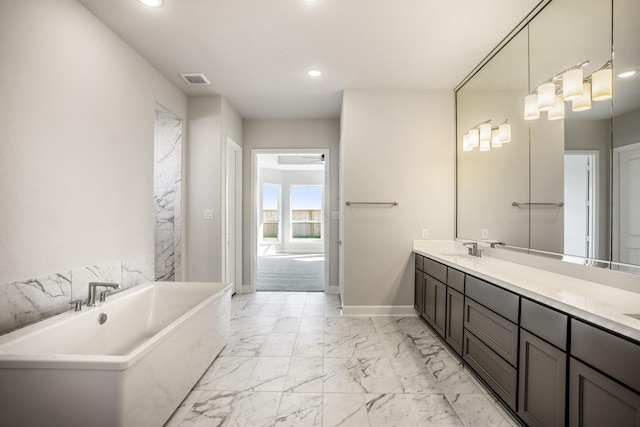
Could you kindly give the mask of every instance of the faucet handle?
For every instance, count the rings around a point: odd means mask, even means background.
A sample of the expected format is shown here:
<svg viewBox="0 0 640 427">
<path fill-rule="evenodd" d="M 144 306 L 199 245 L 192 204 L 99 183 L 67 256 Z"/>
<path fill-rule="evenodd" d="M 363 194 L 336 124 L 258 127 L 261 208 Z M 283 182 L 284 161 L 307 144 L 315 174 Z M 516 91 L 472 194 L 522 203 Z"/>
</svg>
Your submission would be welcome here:
<svg viewBox="0 0 640 427">
<path fill-rule="evenodd" d="M 494 249 L 498 246 L 506 246 L 506 244 L 502 242 L 491 242 L 490 245 L 491 248 Z"/>
<path fill-rule="evenodd" d="M 82 310 L 83 300 L 79 299 L 78 299 L 70 302 L 69 304 L 74 306 L 74 311 L 76 311 L 77 312 Z"/>
</svg>

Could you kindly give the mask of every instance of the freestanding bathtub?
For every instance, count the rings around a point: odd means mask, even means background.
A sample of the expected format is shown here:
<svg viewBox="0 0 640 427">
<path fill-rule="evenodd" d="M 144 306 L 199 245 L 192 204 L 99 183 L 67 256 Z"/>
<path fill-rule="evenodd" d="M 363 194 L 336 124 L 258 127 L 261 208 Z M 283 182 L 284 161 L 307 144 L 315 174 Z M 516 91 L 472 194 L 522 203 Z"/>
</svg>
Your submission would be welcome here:
<svg viewBox="0 0 640 427">
<path fill-rule="evenodd" d="M 231 285 L 219 283 L 192 283 L 150 282 L 108 297 L 106 302 L 96 307 L 85 307 L 79 312 L 70 311 L 0 336 L 0 426 L 43 426 L 52 427 L 93 426 L 116 427 L 161 426 L 171 415 L 222 349 L 229 332 Z M 98 317 L 106 313 L 106 321 L 101 324 Z"/>
</svg>

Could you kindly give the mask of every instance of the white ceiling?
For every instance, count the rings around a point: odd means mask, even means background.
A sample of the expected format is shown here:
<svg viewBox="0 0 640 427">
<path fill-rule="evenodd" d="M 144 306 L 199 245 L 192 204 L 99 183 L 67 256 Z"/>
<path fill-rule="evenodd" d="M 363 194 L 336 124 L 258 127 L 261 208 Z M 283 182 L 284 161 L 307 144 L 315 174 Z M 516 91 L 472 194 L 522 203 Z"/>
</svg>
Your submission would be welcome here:
<svg viewBox="0 0 640 427">
<path fill-rule="evenodd" d="M 164 7 L 157 9 L 146 8 L 136 0 L 78 0 L 88 9 L 144 57 L 167 78 L 188 95 L 220 94 L 226 97 L 244 118 L 339 118 L 343 90 L 356 88 L 405 89 L 438 89 L 451 90 L 538 4 L 538 0 L 322 0 L 312 5 L 299 0 L 164 0 Z M 182 72 L 203 72 L 211 82 L 210 86 L 201 87 L 189 86 L 178 75 Z M 321 69 L 325 75 L 316 79 L 307 78 L 306 71 L 312 68 Z"/>
</svg>

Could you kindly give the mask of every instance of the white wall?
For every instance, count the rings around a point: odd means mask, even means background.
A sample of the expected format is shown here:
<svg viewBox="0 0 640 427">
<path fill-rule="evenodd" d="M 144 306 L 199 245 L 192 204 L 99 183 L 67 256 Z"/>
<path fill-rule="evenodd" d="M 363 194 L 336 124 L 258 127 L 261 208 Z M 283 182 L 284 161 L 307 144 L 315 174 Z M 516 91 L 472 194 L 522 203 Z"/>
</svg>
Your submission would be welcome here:
<svg viewBox="0 0 640 427">
<path fill-rule="evenodd" d="M 330 149 L 330 211 L 338 211 L 338 148 L 340 127 L 338 119 L 318 119 L 274 120 L 246 119 L 243 126 L 244 171 L 243 182 L 243 227 L 246 231 L 243 235 L 243 277 L 245 287 L 250 286 L 251 270 L 251 237 L 250 233 L 251 227 L 251 149 Z M 330 239 L 330 269 L 329 282 L 330 286 L 338 286 L 338 260 L 337 256 L 338 220 L 330 220 L 328 235 Z"/>
<path fill-rule="evenodd" d="M 189 97 L 187 130 L 188 138 L 188 163 L 187 204 L 188 208 L 187 265 L 187 281 L 220 281 L 223 277 L 223 269 L 225 265 L 223 246 L 223 238 L 226 209 L 224 195 L 226 167 L 225 155 L 227 136 L 242 147 L 242 119 L 228 101 L 220 96 L 204 96 L 200 97 Z M 213 209 L 215 218 L 209 221 L 202 218 L 204 209 Z"/>
<path fill-rule="evenodd" d="M 101 262 L 154 253 L 153 169 L 154 165 L 154 112 L 156 101 L 183 118 L 186 114 L 186 97 L 89 12 L 74 0 L 5 0 L 0 3 L 0 178 L 0 284 Z"/>
<path fill-rule="evenodd" d="M 454 96 L 452 91 L 345 90 L 342 116 L 343 184 L 345 201 L 398 201 L 399 206 L 391 208 L 343 206 L 344 234 L 344 304 L 347 308 L 357 306 L 403 306 L 411 312 L 413 304 L 414 267 L 412 253 L 412 240 L 421 238 L 421 230 L 428 227 L 431 239 L 452 239 L 454 226 Z"/>
</svg>

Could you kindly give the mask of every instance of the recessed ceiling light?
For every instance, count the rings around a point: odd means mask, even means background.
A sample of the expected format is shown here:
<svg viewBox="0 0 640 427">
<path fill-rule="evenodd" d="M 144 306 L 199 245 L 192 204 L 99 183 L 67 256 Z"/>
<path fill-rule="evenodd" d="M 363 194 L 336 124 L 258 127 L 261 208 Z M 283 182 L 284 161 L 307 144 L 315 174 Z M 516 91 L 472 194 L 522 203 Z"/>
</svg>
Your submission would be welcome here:
<svg viewBox="0 0 640 427">
<path fill-rule="evenodd" d="M 318 0 L 302 0 L 303 2 L 308 3 L 316 3 L 320 1 Z"/>
<path fill-rule="evenodd" d="M 320 77 L 323 74 L 322 71 L 315 69 L 313 69 L 306 72 L 309 77 L 316 78 Z"/>
<path fill-rule="evenodd" d="M 158 8 L 162 6 L 163 4 L 163 0 L 137 0 L 141 3 L 146 6 L 151 7 Z"/>
<path fill-rule="evenodd" d="M 637 70 L 631 70 L 624 72 L 617 75 L 617 77 L 622 78 L 626 78 L 630 77 L 634 75 L 639 71 Z"/>
</svg>

